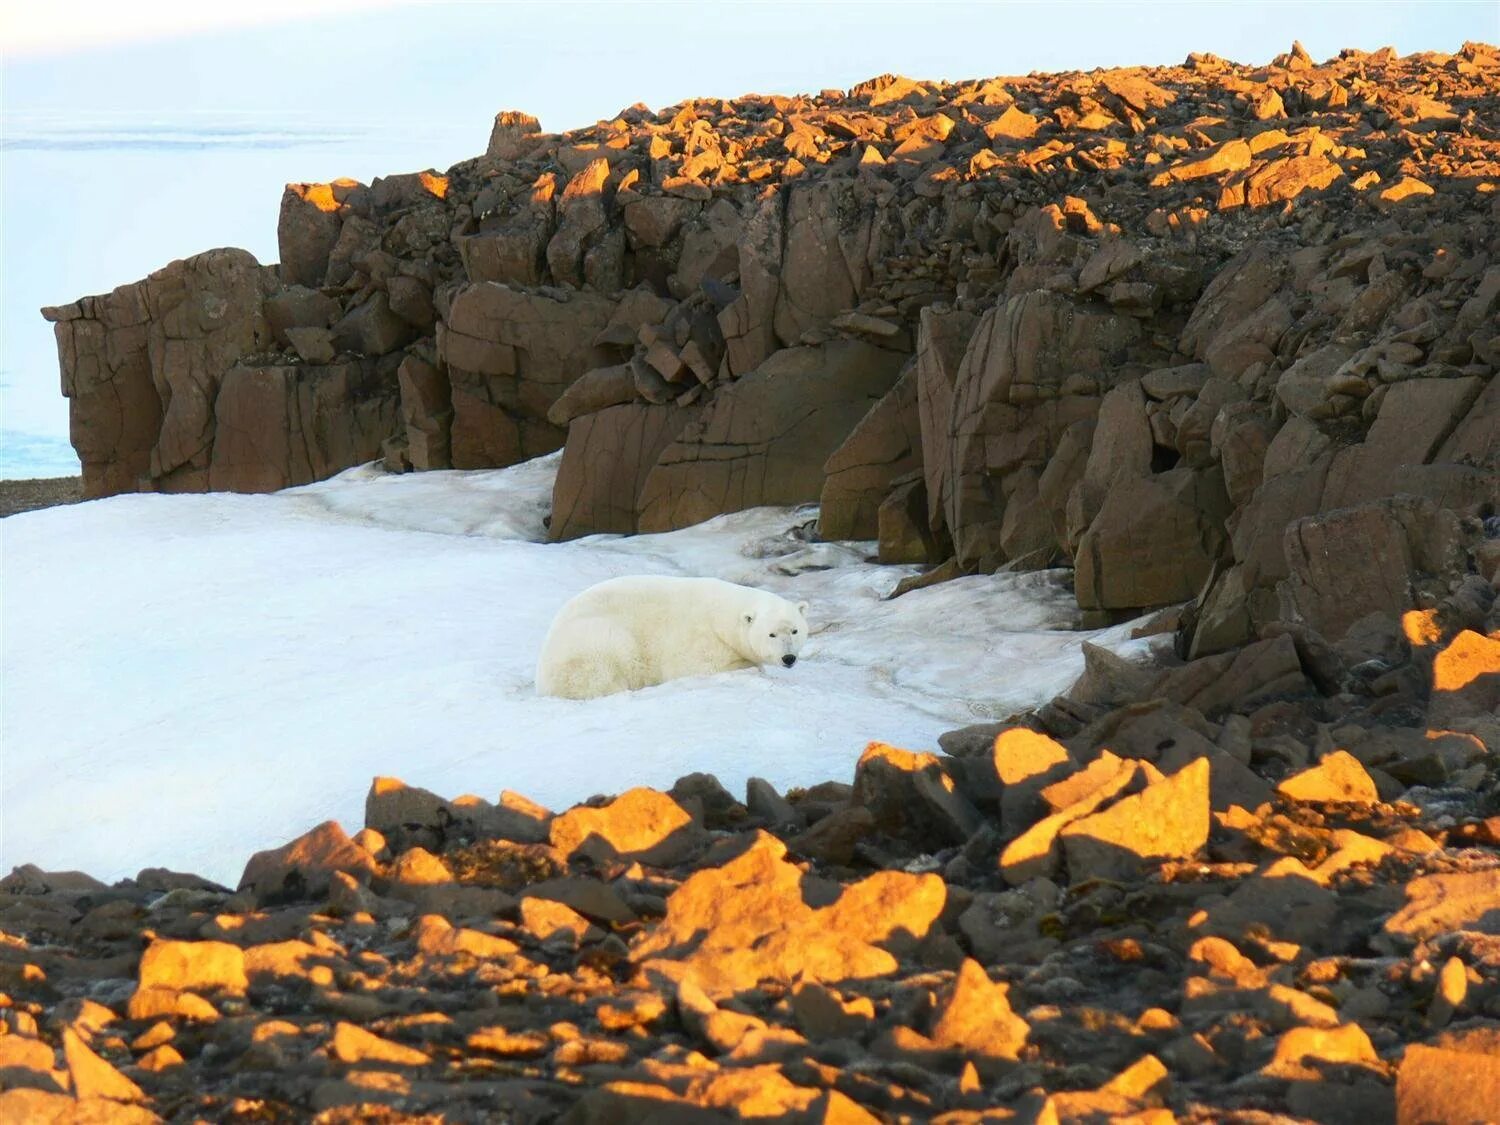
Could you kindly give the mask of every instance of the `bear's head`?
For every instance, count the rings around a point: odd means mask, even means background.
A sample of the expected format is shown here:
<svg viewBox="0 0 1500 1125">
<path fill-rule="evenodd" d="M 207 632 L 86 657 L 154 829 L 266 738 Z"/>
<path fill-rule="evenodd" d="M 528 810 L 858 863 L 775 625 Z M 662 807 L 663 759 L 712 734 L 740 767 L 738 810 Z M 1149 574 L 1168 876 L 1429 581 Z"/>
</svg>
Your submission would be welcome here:
<svg viewBox="0 0 1500 1125">
<path fill-rule="evenodd" d="M 745 638 L 745 652 L 761 665 L 794 666 L 808 633 L 808 628 L 805 616 L 808 602 L 791 603 L 775 596 L 767 596 L 761 604 L 743 614 L 742 621 Z"/>
</svg>

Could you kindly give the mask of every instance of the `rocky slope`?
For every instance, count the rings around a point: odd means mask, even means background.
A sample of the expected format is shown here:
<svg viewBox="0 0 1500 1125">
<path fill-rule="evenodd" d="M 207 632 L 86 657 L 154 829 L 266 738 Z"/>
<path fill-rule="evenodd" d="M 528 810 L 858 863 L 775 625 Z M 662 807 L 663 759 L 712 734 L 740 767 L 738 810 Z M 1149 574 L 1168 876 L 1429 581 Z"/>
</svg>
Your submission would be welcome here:
<svg viewBox="0 0 1500 1125">
<path fill-rule="evenodd" d="M 942 755 L 871 744 L 852 782 L 782 793 L 755 778 L 740 801 L 706 774 L 684 777 L 667 793 L 638 788 L 555 814 L 514 793 L 449 800 L 378 777 L 354 837 L 332 821 L 247 862 L 237 891 L 158 868 L 108 887 L 82 874 L 19 868 L 0 882 L 0 1121 L 827 1122 L 1439 1122 L 1491 1120 L 1500 1084 L 1500 620 L 1492 586 L 1453 573 L 1452 593 L 1399 619 L 1373 615 L 1339 647 L 1286 632 L 1231 654 L 1143 668 L 1096 649 L 1080 682 L 1041 711 L 945 735 Z"/>
</svg>

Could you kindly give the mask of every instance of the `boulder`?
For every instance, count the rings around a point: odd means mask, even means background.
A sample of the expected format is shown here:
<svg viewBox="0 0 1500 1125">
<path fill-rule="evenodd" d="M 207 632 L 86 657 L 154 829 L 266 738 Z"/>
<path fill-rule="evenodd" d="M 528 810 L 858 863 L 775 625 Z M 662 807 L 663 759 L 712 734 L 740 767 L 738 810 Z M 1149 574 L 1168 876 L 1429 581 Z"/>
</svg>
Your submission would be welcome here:
<svg viewBox="0 0 1500 1125">
<path fill-rule="evenodd" d="M 405 429 L 407 458 L 418 471 L 451 468 L 450 432 L 453 418 L 451 388 L 446 375 L 433 364 L 415 354 L 408 354 L 402 361 L 397 371 L 400 400 L 400 417 Z"/>
<path fill-rule="evenodd" d="M 929 525 L 933 532 L 941 532 L 947 525 L 947 511 L 951 485 L 950 473 L 952 432 L 950 428 L 954 387 L 959 367 L 977 319 L 972 313 L 960 311 L 942 312 L 929 307 L 921 310 L 915 355 L 917 406 Z"/>
<path fill-rule="evenodd" d="M 1230 509 L 1219 469 L 1201 470 L 1180 467 L 1156 475 L 1121 480 L 1108 493 L 1099 512 L 1080 541 L 1076 561 L 1076 588 L 1079 605 L 1085 608 L 1123 609 L 1164 605 L 1189 599 L 1197 593 L 1226 546 L 1223 525 Z"/>
<path fill-rule="evenodd" d="M 540 132 L 540 124 L 534 116 L 520 111 L 506 110 L 496 114 L 486 150 L 486 156 L 503 160 L 514 160 L 523 156 L 535 146 L 535 139 Z"/>
<path fill-rule="evenodd" d="M 363 185 L 351 179 L 341 179 L 328 183 L 295 183 L 286 185 L 281 201 L 277 230 L 280 280 L 285 284 L 317 287 L 324 284 L 331 253 L 341 234 L 350 196 L 363 191 Z"/>
<path fill-rule="evenodd" d="M 765 981 L 835 982 L 881 976 L 897 968 L 899 953 L 906 953 L 933 928 L 946 903 L 946 888 L 938 876 L 882 871 L 846 887 L 832 902 L 816 908 L 803 899 L 801 871 L 785 859 L 785 846 L 763 832 L 756 832 L 736 859 L 692 873 L 667 899 L 667 914 L 655 928 L 640 935 L 632 949 L 632 959 L 645 975 L 692 982 L 715 1000 Z"/>
<path fill-rule="evenodd" d="M 54 325 L 62 371 L 62 391 L 70 399 L 70 437 L 82 463 L 85 496 L 96 497 L 145 488 L 178 491 L 206 488 L 216 433 L 214 406 L 224 374 L 240 357 L 269 350 L 273 334 L 262 307 L 276 286 L 275 270 L 261 266 L 243 250 L 213 250 L 173 263 L 141 281 L 43 313 Z"/>
<path fill-rule="evenodd" d="M 614 306 L 606 299 L 587 292 L 574 293 L 563 299 L 490 282 L 462 285 L 454 295 L 438 336 L 438 354 L 451 382 L 454 415 L 451 434 L 452 461 L 455 468 L 499 467 L 550 452 L 563 444 L 563 432 L 547 420 L 547 413 L 568 385 L 606 358 L 590 343 L 608 323 Z"/>
<path fill-rule="evenodd" d="M 400 391 L 393 365 L 369 360 L 350 360 L 325 366 L 304 365 L 255 367 L 237 364 L 225 371 L 212 407 L 217 436 L 207 468 L 207 486 L 218 491 L 263 492 L 321 480 L 341 470 L 380 457 L 383 443 L 398 430 Z"/>
<path fill-rule="evenodd" d="M 819 532 L 825 539 L 871 539 L 879 536 L 879 510 L 896 479 L 922 469 L 921 433 L 917 410 L 917 380 L 914 362 L 909 360 L 893 388 L 867 412 L 843 443 L 832 453 L 824 467 L 825 478 L 820 498 Z"/>
<path fill-rule="evenodd" d="M 604 532 L 629 533 L 638 530 L 646 481 L 668 447 L 679 438 L 700 413 L 699 408 L 637 403 L 612 406 L 572 419 L 554 488 L 549 538 L 558 541 Z"/>
<path fill-rule="evenodd" d="M 1162 859 L 1189 859 L 1207 843 L 1210 820 L 1210 767 L 1207 759 L 1198 759 L 1170 776 L 1148 785 L 1142 792 L 1122 798 L 1103 811 L 1077 819 L 1061 828 L 1059 837 L 1073 882 L 1099 878 L 1123 881 L 1140 877 Z"/>
<path fill-rule="evenodd" d="M 547 172 L 518 194 L 512 207 L 506 211 L 470 221 L 454 239 L 468 281 L 506 283 L 526 286 L 537 285 L 545 280 L 547 268 L 546 251 L 556 228 L 556 196 L 559 190 L 557 173 Z"/>
<path fill-rule="evenodd" d="M 1006 558 L 1001 542 L 1008 494 L 1004 479 L 1022 467 L 1043 470 L 1068 426 L 1096 414 L 1106 372 L 1124 360 L 1142 332 L 1137 320 L 1101 311 L 1040 289 L 1015 297 L 981 317 L 956 373 L 951 414 L 946 518 L 960 562 L 991 567 Z"/>
<path fill-rule="evenodd" d="M 639 531 L 664 531 L 691 525 L 723 513 L 766 504 L 798 504 L 816 500 L 823 487 L 823 465 L 875 403 L 893 387 L 904 357 L 857 340 L 835 340 L 823 345 L 785 349 L 720 392 L 661 454 L 641 491 Z"/>
<path fill-rule="evenodd" d="M 567 857 L 583 856 L 598 862 L 625 860 L 667 866 L 679 863 L 701 849 L 707 839 L 702 828 L 687 811 L 669 796 L 647 788 L 632 788 L 602 807 L 578 806 L 552 819 L 549 836 L 550 845 Z"/>
<path fill-rule="evenodd" d="M 1464 571 L 1455 516 L 1420 498 L 1400 496 L 1294 520 L 1286 527 L 1284 545 L 1288 576 L 1277 585 L 1284 619 L 1305 623 L 1325 637 L 1340 639 L 1353 623 L 1373 612 L 1396 616 L 1416 605 L 1419 590 L 1439 580 L 1437 576 Z"/>
<path fill-rule="evenodd" d="M 251 892 L 260 903 L 287 900 L 315 899 L 327 893 L 333 875 L 337 872 L 350 874 L 363 881 L 377 873 L 377 864 L 365 849 L 351 841 L 337 822 L 327 821 L 282 847 L 255 853 L 247 863 L 239 883 L 239 890 Z"/>
</svg>

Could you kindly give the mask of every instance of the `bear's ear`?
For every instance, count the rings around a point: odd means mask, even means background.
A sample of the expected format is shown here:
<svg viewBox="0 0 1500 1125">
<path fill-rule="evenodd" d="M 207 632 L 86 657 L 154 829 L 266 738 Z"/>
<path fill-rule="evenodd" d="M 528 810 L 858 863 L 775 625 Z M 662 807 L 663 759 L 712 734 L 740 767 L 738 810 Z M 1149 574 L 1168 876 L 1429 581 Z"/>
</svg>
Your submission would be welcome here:
<svg viewBox="0 0 1500 1125">
<path fill-rule="evenodd" d="M 797 603 L 797 608 L 799 613 L 805 615 L 809 605 L 808 601 L 801 601 Z"/>
</svg>

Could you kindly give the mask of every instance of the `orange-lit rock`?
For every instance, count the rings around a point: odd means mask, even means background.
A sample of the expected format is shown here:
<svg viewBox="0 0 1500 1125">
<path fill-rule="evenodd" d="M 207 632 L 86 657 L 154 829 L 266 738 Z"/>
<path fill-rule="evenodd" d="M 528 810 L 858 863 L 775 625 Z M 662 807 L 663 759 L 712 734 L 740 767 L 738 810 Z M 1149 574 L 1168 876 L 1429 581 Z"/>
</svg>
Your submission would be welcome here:
<svg viewBox="0 0 1500 1125">
<path fill-rule="evenodd" d="M 1433 665 L 1433 691 L 1445 693 L 1463 693 L 1474 696 L 1476 703 L 1496 696 L 1500 691 L 1500 638 L 1484 636 L 1471 630 L 1465 630 L 1457 635 L 1435 659 Z"/>
<path fill-rule="evenodd" d="M 240 880 L 240 887 L 263 899 L 273 899 L 278 896 L 315 896 L 326 892 L 333 872 L 345 872 L 365 881 L 376 871 L 377 865 L 368 852 L 353 843 L 337 822 L 327 821 L 282 847 L 256 853 L 247 864 Z"/>
<path fill-rule="evenodd" d="M 1373 781 L 1360 762 L 1346 751 L 1336 750 L 1324 757 L 1319 764 L 1284 780 L 1276 788 L 1276 792 L 1290 800 L 1308 802 L 1352 802 L 1368 804 L 1378 801 L 1379 796 Z"/>
<path fill-rule="evenodd" d="M 601 809 L 580 806 L 554 817 L 550 830 L 550 844 L 565 855 L 585 855 L 597 860 L 622 859 L 665 865 L 680 861 L 703 845 L 704 832 L 691 815 L 669 796 L 647 788 L 636 788 L 627 791 Z"/>
<path fill-rule="evenodd" d="M 151 943 L 142 955 L 138 975 L 138 984 L 141 989 L 158 988 L 195 991 L 214 990 L 241 993 L 248 987 L 244 953 L 240 947 L 223 942 L 158 940 Z"/>
<path fill-rule="evenodd" d="M 728 863 L 692 874 L 667 900 L 667 917 L 633 946 L 632 957 L 645 973 L 694 982 L 714 999 L 763 979 L 833 981 L 874 976 L 890 971 L 899 963 L 894 952 L 925 936 L 944 907 L 946 891 L 940 878 L 884 872 L 851 886 L 831 905 L 814 909 L 802 899 L 799 870 L 785 860 L 785 845 L 760 832 L 746 851 Z"/>
<path fill-rule="evenodd" d="M 1072 821 L 1060 830 L 1059 837 L 1074 883 L 1090 878 L 1123 879 L 1141 873 L 1153 863 L 1168 858 L 1191 858 L 1208 840 L 1210 812 L 1208 760 L 1199 758 L 1173 775 L 1148 785 L 1142 792 L 1122 798 L 1103 811 Z"/>
<path fill-rule="evenodd" d="M 1442 638 L 1442 630 L 1436 619 L 1435 610 L 1412 610 L 1405 611 L 1401 618 L 1403 632 L 1408 642 L 1414 646 L 1428 646 L 1437 643 Z"/>
<path fill-rule="evenodd" d="M 421 1066 L 431 1061 L 426 1053 L 391 1041 L 344 1021 L 339 1021 L 328 1044 L 329 1055 L 344 1063 L 376 1062 L 405 1066 Z"/>
<path fill-rule="evenodd" d="M 1367 1034 L 1358 1024 L 1350 1023 L 1331 1029 L 1300 1027 L 1289 1029 L 1278 1040 L 1273 1058 L 1263 1069 L 1263 1073 L 1280 1078 L 1317 1080 L 1323 1076 L 1322 1064 L 1343 1064 L 1378 1065 L 1379 1058 Z"/>
<path fill-rule="evenodd" d="M 74 1030 L 67 1028 L 62 1033 L 64 1056 L 71 1079 L 73 1095 L 79 1099 L 100 1098 L 123 1102 L 143 1101 L 146 1097 L 140 1087 L 122 1074 L 112 1065 L 92 1050 Z"/>
<path fill-rule="evenodd" d="M 1414 1043 L 1406 1049 L 1397 1072 L 1396 1087 L 1396 1119 L 1399 1125 L 1416 1125 L 1427 1122 L 1476 1122 L 1494 1117 L 1494 1107 L 1500 1104 L 1500 1056 L 1436 1048 Z"/>
<path fill-rule="evenodd" d="M 971 959 L 966 959 L 957 974 L 950 995 L 938 1006 L 929 1037 L 936 1045 L 958 1049 L 985 1069 L 985 1063 L 994 1060 L 1014 1060 L 1026 1042 L 1030 1028 L 1026 1021 L 1012 1011 L 1009 1001 L 1009 985 L 991 982 L 981 965 Z"/>
<path fill-rule="evenodd" d="M 1500 870 L 1491 870 L 1430 874 L 1411 880 L 1405 887 L 1406 902 L 1404 906 L 1385 920 L 1381 937 L 1382 944 L 1399 948 L 1405 948 L 1441 933 L 1458 930 L 1500 934 Z"/>
</svg>

